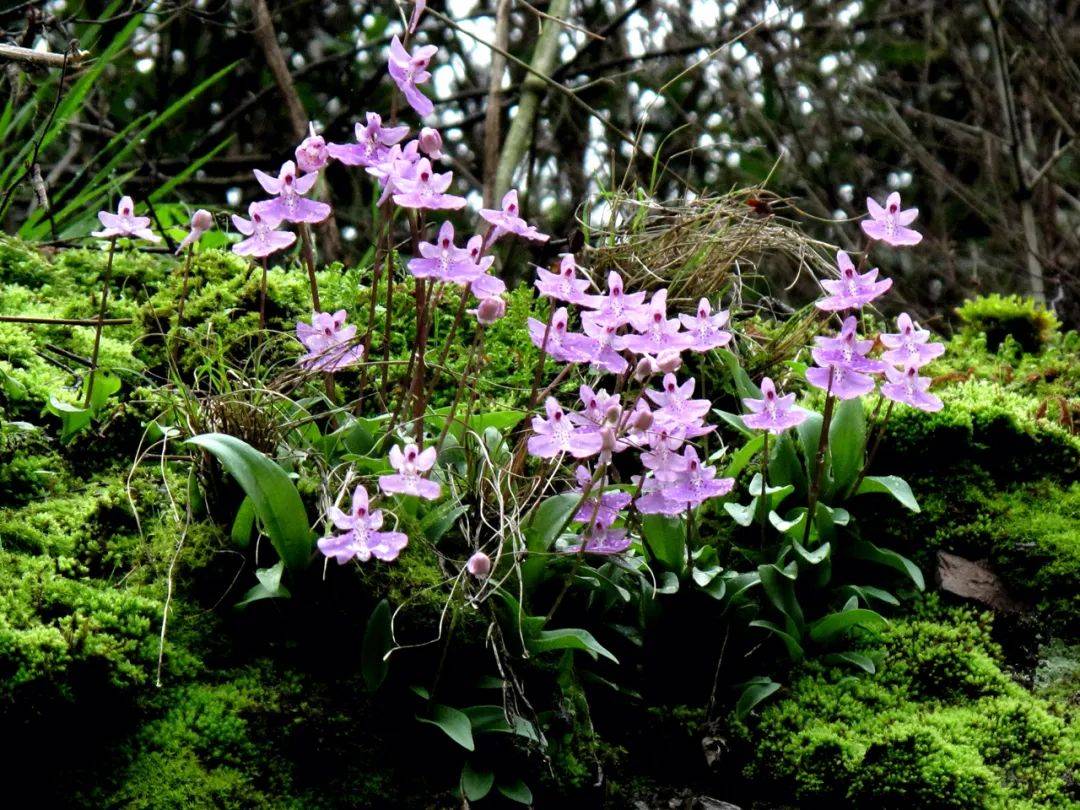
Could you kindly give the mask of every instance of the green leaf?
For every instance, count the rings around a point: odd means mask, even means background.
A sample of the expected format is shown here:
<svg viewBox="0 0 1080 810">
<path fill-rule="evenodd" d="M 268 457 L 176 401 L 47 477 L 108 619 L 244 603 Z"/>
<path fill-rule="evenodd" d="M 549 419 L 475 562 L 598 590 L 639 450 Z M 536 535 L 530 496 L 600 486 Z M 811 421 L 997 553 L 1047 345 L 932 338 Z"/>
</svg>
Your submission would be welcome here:
<svg viewBox="0 0 1080 810">
<path fill-rule="evenodd" d="M 717 354 L 725 366 L 733 381 L 736 395 L 741 398 L 761 399 L 762 395 L 760 388 L 754 384 L 733 353 L 726 349 L 720 349 Z"/>
<path fill-rule="evenodd" d="M 775 635 L 783 642 L 792 661 L 797 663 L 803 659 L 804 655 L 804 651 L 798 639 L 785 631 L 774 623 L 766 620 L 757 619 L 749 622 L 749 626 L 762 628 L 767 630 Z"/>
<path fill-rule="evenodd" d="M 653 555 L 669 569 L 680 574 L 686 569 L 686 525 L 684 519 L 655 514 L 642 516 L 642 533 L 644 541 Z"/>
<path fill-rule="evenodd" d="M 246 548 L 250 545 L 251 535 L 254 525 L 256 516 L 253 502 L 250 498 L 245 497 L 238 510 L 230 532 L 230 537 L 235 546 Z"/>
<path fill-rule="evenodd" d="M 389 662 L 384 658 L 393 645 L 391 622 L 392 614 L 388 601 L 384 599 L 377 604 L 368 620 L 362 644 L 361 666 L 363 679 L 368 690 L 374 692 L 382 685 L 389 671 Z"/>
<path fill-rule="evenodd" d="M 762 449 L 765 439 L 765 435 L 761 433 L 754 436 L 732 455 L 731 459 L 723 473 L 723 477 L 737 478 L 757 453 Z"/>
<path fill-rule="evenodd" d="M 437 507 L 427 514 L 420 523 L 420 527 L 429 541 L 434 544 L 438 542 L 456 523 L 459 518 L 469 510 L 465 507 L 450 502 Z"/>
<path fill-rule="evenodd" d="M 853 665 L 872 675 L 876 673 L 876 666 L 873 660 L 868 656 L 862 653 L 851 651 L 844 651 L 827 655 L 824 660 L 827 664 L 836 665 L 840 663 L 845 663 Z"/>
<path fill-rule="evenodd" d="M 900 602 L 894 594 L 878 587 L 862 585 L 844 585 L 840 590 L 843 593 L 850 593 L 861 599 L 864 604 L 869 605 L 872 600 L 880 601 L 893 606 L 899 606 Z"/>
<path fill-rule="evenodd" d="M 909 485 L 904 479 L 898 476 L 891 475 L 889 476 L 868 476 L 863 479 L 855 494 L 858 495 L 876 493 L 883 493 L 891 495 L 900 503 L 910 510 L 916 513 L 921 511 Z"/>
<path fill-rule="evenodd" d="M 457 709 L 440 704 L 431 704 L 431 717 L 427 718 L 417 716 L 417 721 L 439 727 L 449 738 L 470 752 L 476 749 L 472 734 L 471 724 L 467 715 Z"/>
<path fill-rule="evenodd" d="M 462 792 L 469 801 L 480 801 L 489 793 L 494 783 L 495 776 L 492 771 L 474 769 L 471 761 L 466 761 L 462 771 L 460 781 Z"/>
<path fill-rule="evenodd" d="M 596 660 L 599 654 L 618 664 L 617 658 L 597 641 L 588 631 L 578 628 L 563 628 L 552 630 L 541 630 L 533 638 L 526 638 L 526 644 L 530 652 L 537 653 L 561 649 L 576 649 L 586 651 Z"/>
<path fill-rule="evenodd" d="M 845 493 L 853 484 L 862 468 L 865 453 L 866 435 L 866 424 L 865 409 L 860 398 L 839 401 L 834 409 L 829 429 L 829 442 L 833 483 L 836 492 Z"/>
<path fill-rule="evenodd" d="M 780 689 L 780 684 L 766 677 L 759 677 L 748 682 L 740 696 L 736 705 L 736 717 L 742 721 L 757 705 Z"/>
<path fill-rule="evenodd" d="M 548 560 L 544 553 L 550 550 L 558 537 L 565 529 L 581 498 L 579 493 L 563 493 L 549 497 L 543 501 L 528 520 L 523 529 L 527 550 L 531 553 L 521 565 L 521 573 L 527 587 L 531 587 L 539 580 Z"/>
<path fill-rule="evenodd" d="M 760 565 L 758 571 L 761 583 L 770 601 L 777 609 L 781 611 L 790 623 L 787 629 L 800 631 L 804 624 L 804 617 L 795 595 L 794 584 L 797 577 L 797 565 L 793 562 L 783 569 L 774 564 Z"/>
<path fill-rule="evenodd" d="M 235 607 L 240 608 L 253 602 L 265 599 L 290 597 L 290 592 L 280 584 L 284 568 L 284 563 L 280 561 L 272 567 L 268 568 L 256 569 L 255 574 L 258 581 L 256 585 L 249 589 Z"/>
<path fill-rule="evenodd" d="M 497 784 L 496 789 L 505 797 L 511 800 L 524 805 L 531 805 L 533 802 L 533 794 L 527 785 L 520 779 L 516 779 L 510 782 Z"/>
<path fill-rule="evenodd" d="M 816 642 L 826 644 L 838 637 L 846 634 L 856 627 L 875 628 L 888 624 L 887 620 L 875 611 L 863 608 L 856 608 L 829 614 L 811 624 L 809 628 L 810 637 Z"/>
<path fill-rule="evenodd" d="M 851 555 L 855 558 L 874 562 L 884 565 L 907 575 L 919 591 L 924 590 L 925 586 L 923 575 L 918 566 L 905 557 L 893 551 L 881 548 L 865 540 L 859 540 L 851 545 Z"/>
<path fill-rule="evenodd" d="M 237 481 L 253 505 L 262 527 L 283 561 L 292 570 L 302 570 L 308 563 L 314 542 L 314 535 L 310 528 L 305 507 L 295 486 L 286 473 L 278 464 L 242 440 L 225 434 L 211 433 L 193 437 L 186 442 L 210 452 Z"/>
</svg>

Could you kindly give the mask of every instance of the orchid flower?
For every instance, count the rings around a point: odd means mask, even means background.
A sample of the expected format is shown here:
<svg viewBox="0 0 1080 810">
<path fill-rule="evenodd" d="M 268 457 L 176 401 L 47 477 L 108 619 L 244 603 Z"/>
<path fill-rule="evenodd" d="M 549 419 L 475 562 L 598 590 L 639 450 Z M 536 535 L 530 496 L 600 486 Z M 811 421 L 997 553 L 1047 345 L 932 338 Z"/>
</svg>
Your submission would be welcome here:
<svg viewBox="0 0 1080 810">
<path fill-rule="evenodd" d="M 134 202 L 130 196 L 123 196 L 119 202 L 116 214 L 106 211 L 99 211 L 98 217 L 104 229 L 98 231 L 93 231 L 92 235 L 99 238 L 112 239 L 120 237 L 128 237 L 141 239 L 152 242 L 158 242 L 162 239 L 149 229 L 150 217 L 134 216 Z"/>
<path fill-rule="evenodd" d="M 391 40 L 388 65 L 389 73 L 411 107 L 422 117 L 430 115 L 434 108 L 433 102 L 418 89 L 418 85 L 425 83 L 432 77 L 427 68 L 431 59 L 437 52 L 437 47 L 431 45 L 418 47 L 411 54 L 406 51 L 399 38 L 395 35 Z"/>
<path fill-rule="evenodd" d="M 381 115 L 369 111 L 366 115 L 366 125 L 356 122 L 355 127 L 356 144 L 327 144 L 327 150 L 330 156 L 349 166 L 371 167 L 379 164 L 387 159 L 391 147 L 398 144 L 409 132 L 408 126 L 383 127 Z"/>
<path fill-rule="evenodd" d="M 181 253 L 185 248 L 198 242 L 205 232 L 213 228 L 214 224 L 214 219 L 212 214 L 208 211 L 204 209 L 197 209 L 192 215 L 190 222 L 190 228 L 188 233 L 177 247 L 176 254 Z"/>
<path fill-rule="evenodd" d="M 424 477 L 432 468 L 436 460 L 437 452 L 435 447 L 430 447 L 421 452 L 416 445 L 409 443 L 403 450 L 398 446 L 391 447 L 388 460 L 397 473 L 379 476 L 379 488 L 386 494 L 403 494 L 417 496 L 427 500 L 437 500 L 441 494 L 441 488 L 439 484 Z"/>
<path fill-rule="evenodd" d="M 804 422 L 809 416 L 809 412 L 795 406 L 796 394 L 778 396 L 773 381 L 766 376 L 761 382 L 761 390 L 763 395 L 762 399 L 743 398 L 743 404 L 751 413 L 741 416 L 743 422 L 748 428 L 765 430 L 777 435 Z"/>
<path fill-rule="evenodd" d="M 355 557 L 366 563 L 372 557 L 387 562 L 395 560 L 401 551 L 408 544 L 408 537 L 402 532 L 380 532 L 383 522 L 382 510 L 370 510 L 367 490 L 362 486 L 357 486 L 353 495 L 350 511 L 346 513 L 336 506 L 331 506 L 327 512 L 332 522 L 343 533 L 324 537 L 318 541 L 318 546 L 324 555 L 336 559 L 339 564 L 343 564 Z"/>
<path fill-rule="evenodd" d="M 550 237 L 540 232 L 520 217 L 520 210 L 517 190 L 510 190 L 502 197 L 500 209 L 480 209 L 479 216 L 494 226 L 490 238 L 491 243 L 497 240 L 504 234 L 513 234 L 529 240 L 544 242 L 548 241 Z"/>
<path fill-rule="evenodd" d="M 892 246 L 910 246 L 918 244 L 923 239 L 922 234 L 908 227 L 918 217 L 918 208 L 901 210 L 901 198 L 899 192 L 892 192 L 887 199 L 884 208 L 871 198 L 867 198 L 866 203 L 871 219 L 865 219 L 860 223 L 862 229 L 870 238 L 883 241 Z"/>
<path fill-rule="evenodd" d="M 576 458 L 585 458 L 601 453 L 603 441 L 598 432 L 581 428 L 575 428 L 554 397 L 548 397 L 545 403 L 546 419 L 535 415 L 532 421 L 533 435 L 527 440 L 527 450 L 531 455 L 542 458 L 552 458 L 563 453 L 568 453 Z"/>
<path fill-rule="evenodd" d="M 261 210 L 259 203 L 250 203 L 248 211 L 250 220 L 246 220 L 238 215 L 232 215 L 232 221 L 239 232 L 248 237 L 232 246 L 232 251 L 238 255 L 262 258 L 289 247 L 296 241 L 296 234 L 277 230 L 282 220 L 273 212 L 266 213 Z"/>
<path fill-rule="evenodd" d="M 859 274 L 847 253 L 841 250 L 837 254 L 837 262 L 841 276 L 840 280 L 822 280 L 821 285 L 830 294 L 814 303 L 816 307 L 825 311 L 841 311 L 851 309 L 859 309 L 879 297 L 892 287 L 892 279 L 877 281 L 878 269 L 872 269 L 863 274 Z"/>
<path fill-rule="evenodd" d="M 356 325 L 345 325 L 347 314 L 346 310 L 339 310 L 334 313 L 314 313 L 311 324 L 298 321 L 296 330 L 298 339 L 309 352 L 299 359 L 300 366 L 310 369 L 331 373 L 355 364 L 361 360 L 363 355 L 363 346 L 355 342 L 357 329 Z"/>
<path fill-rule="evenodd" d="M 931 412 L 941 411 L 943 405 L 942 400 L 927 391 L 931 382 L 930 378 L 919 376 L 917 366 L 908 366 L 902 371 L 890 366 L 884 370 L 889 381 L 881 385 L 881 393 L 887 399 L 905 404 L 922 411 Z"/>
<path fill-rule="evenodd" d="M 455 210 L 465 207 L 466 201 L 464 197 L 445 194 L 453 180 L 453 172 L 437 173 L 433 171 L 430 162 L 427 158 L 421 158 L 416 164 L 414 174 L 410 177 L 397 177 L 394 183 L 399 192 L 393 195 L 394 202 L 401 207 L 434 210 Z"/>
<path fill-rule="evenodd" d="M 296 163 L 301 172 L 310 173 L 321 171 L 328 164 L 331 157 L 325 139 L 320 135 L 316 133 L 314 124 L 309 122 L 309 134 L 295 150 Z"/>
<path fill-rule="evenodd" d="M 907 313 L 903 313 L 897 318 L 898 333 L 894 334 L 882 333 L 879 338 L 887 350 L 882 356 L 885 361 L 897 366 L 920 368 L 943 354 L 945 349 L 943 344 L 936 342 L 929 342 L 930 332 L 917 327 Z"/>
<path fill-rule="evenodd" d="M 298 175 L 295 163 L 287 160 L 282 166 L 277 179 L 257 169 L 253 171 L 259 183 L 268 194 L 275 195 L 273 199 L 257 203 L 262 214 L 267 217 L 272 215 L 281 221 L 297 223 L 317 223 L 326 219 L 331 213 L 331 208 L 327 203 L 306 199 L 303 195 L 310 192 L 318 178 L 318 173 Z"/>
</svg>

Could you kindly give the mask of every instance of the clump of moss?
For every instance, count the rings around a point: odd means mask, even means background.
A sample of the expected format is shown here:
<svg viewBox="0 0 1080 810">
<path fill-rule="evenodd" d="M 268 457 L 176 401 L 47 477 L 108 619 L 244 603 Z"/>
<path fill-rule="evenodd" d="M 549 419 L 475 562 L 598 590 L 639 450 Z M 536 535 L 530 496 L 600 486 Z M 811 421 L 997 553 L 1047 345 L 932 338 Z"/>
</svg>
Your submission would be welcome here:
<svg viewBox="0 0 1080 810">
<path fill-rule="evenodd" d="M 1011 337 L 1025 352 L 1032 353 L 1040 351 L 1048 342 L 1060 325 L 1053 313 L 1033 300 L 1016 295 L 1006 296 L 996 293 L 968 300 L 955 311 L 967 331 L 985 334 L 987 348 L 993 352 L 999 348 L 1007 337 Z"/>
<path fill-rule="evenodd" d="M 958 610 L 943 613 L 935 607 L 885 628 L 878 639 L 864 640 L 864 649 L 882 652 L 885 660 L 877 675 L 855 680 L 849 673 L 814 663 L 805 665 L 780 700 L 766 706 L 757 717 L 736 726 L 749 758 L 746 774 L 759 785 L 772 785 L 778 796 L 804 803 L 872 803 L 884 807 L 921 806 L 969 808 L 1073 807 L 1078 798 L 1074 771 L 1080 746 L 1076 731 L 1049 704 L 1015 684 L 1001 668 L 999 650 L 989 638 L 989 617 Z"/>
</svg>

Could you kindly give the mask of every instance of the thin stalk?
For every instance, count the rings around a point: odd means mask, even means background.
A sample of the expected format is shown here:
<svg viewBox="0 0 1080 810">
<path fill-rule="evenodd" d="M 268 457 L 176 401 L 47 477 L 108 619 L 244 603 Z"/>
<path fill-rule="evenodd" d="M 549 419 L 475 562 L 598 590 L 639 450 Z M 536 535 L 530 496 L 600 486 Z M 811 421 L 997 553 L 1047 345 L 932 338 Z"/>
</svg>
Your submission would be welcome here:
<svg viewBox="0 0 1080 810">
<path fill-rule="evenodd" d="M 393 307 L 393 289 L 394 283 L 393 252 L 390 246 L 390 239 L 388 234 L 388 247 L 386 257 L 386 274 L 387 284 L 385 308 L 385 319 L 383 353 L 383 369 L 380 390 L 385 398 L 388 382 L 388 373 L 390 354 L 390 341 Z"/>
<path fill-rule="evenodd" d="M 28 316 L 0 316 L 0 322 L 9 323 L 75 326 L 95 326 L 100 323 L 104 325 L 131 325 L 135 319 L 129 318 L 101 319 L 96 318 L 84 319 L 55 318 Z"/>
<path fill-rule="evenodd" d="M 762 504 L 761 537 L 762 548 L 764 548 L 766 541 L 769 510 L 768 485 L 767 478 L 769 451 L 768 439 L 769 431 L 765 430 L 763 438 L 762 461 L 761 466 L 762 486 L 760 498 L 760 503 Z"/>
<path fill-rule="evenodd" d="M 262 332 L 266 329 L 266 320 L 265 311 L 267 294 L 268 278 L 268 269 L 267 256 L 262 256 L 262 272 L 260 302 L 260 343 L 263 338 Z"/>
<path fill-rule="evenodd" d="M 462 289 L 459 305 L 449 331 L 444 341 L 436 366 L 433 371 L 427 394 L 429 399 L 433 394 L 439 379 L 441 371 L 445 366 L 452 343 L 457 331 L 464 317 L 469 297 L 469 291 L 466 287 Z"/>
<path fill-rule="evenodd" d="M 180 299 L 178 306 L 177 325 L 179 325 L 182 319 L 188 291 L 190 270 L 193 262 L 194 244 L 188 246 L 187 254 L 182 277 L 182 287 Z"/>
<path fill-rule="evenodd" d="M 833 370 L 830 366 L 830 371 L 820 436 L 816 455 L 813 479 L 809 495 L 808 509 L 802 542 L 804 546 L 808 543 L 811 526 L 816 517 L 816 509 L 824 465 L 824 459 L 828 443 L 828 435 L 832 417 L 835 399 L 831 393 L 831 388 L 833 377 Z"/>
<path fill-rule="evenodd" d="M 885 430 L 890 418 L 895 403 L 891 399 L 876 433 L 864 465 L 860 473 L 852 487 L 848 493 L 848 497 L 856 493 L 872 465 L 883 437 Z M 878 405 L 880 408 L 880 399 Z"/>
<path fill-rule="evenodd" d="M 301 237 L 303 259 L 308 273 L 313 308 L 315 312 L 322 312 L 318 290 L 318 286 L 315 271 L 315 262 L 310 229 L 308 223 L 300 223 L 299 230 Z"/>
<path fill-rule="evenodd" d="M 86 393 L 84 403 L 84 408 L 89 408 L 91 403 L 97 367 L 102 331 L 107 304 L 116 243 L 117 240 L 115 236 L 110 239 L 110 244 L 106 268 L 102 286 L 102 294 L 98 316 L 95 326 L 95 336 L 91 358 Z"/>
<path fill-rule="evenodd" d="M 455 395 L 442 430 L 435 445 L 438 452 L 440 450 L 456 414 L 465 385 L 470 375 L 481 342 L 482 326 L 478 323 L 472 347 L 464 369 L 455 392 Z M 466 419 L 465 425 L 469 424 Z"/>
</svg>

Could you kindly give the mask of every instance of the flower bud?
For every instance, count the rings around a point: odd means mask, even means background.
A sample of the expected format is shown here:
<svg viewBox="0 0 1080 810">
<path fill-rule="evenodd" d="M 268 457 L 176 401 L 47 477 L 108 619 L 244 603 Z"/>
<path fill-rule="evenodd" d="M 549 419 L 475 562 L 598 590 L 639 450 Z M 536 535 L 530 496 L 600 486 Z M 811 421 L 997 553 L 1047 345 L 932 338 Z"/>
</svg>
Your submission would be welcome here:
<svg viewBox="0 0 1080 810">
<path fill-rule="evenodd" d="M 296 162 L 299 169 L 304 172 L 313 172 L 318 171 L 325 167 L 329 161 L 330 157 L 325 140 L 321 135 L 316 134 L 313 124 L 309 124 L 309 134 L 295 150 Z"/>
<path fill-rule="evenodd" d="M 478 322 L 482 325 L 491 325 L 503 317 L 506 312 L 506 305 L 504 300 L 499 297 L 489 297 L 481 300 L 475 310 L 470 310 L 470 314 L 474 314 Z"/>
<path fill-rule="evenodd" d="M 636 365 L 633 375 L 634 379 L 640 382 L 659 372 L 659 368 L 655 359 L 646 354 Z"/>
<path fill-rule="evenodd" d="M 617 442 L 615 432 L 612 427 L 606 426 L 600 429 L 600 433 L 602 444 L 602 451 L 609 454 L 615 451 Z"/>
<path fill-rule="evenodd" d="M 604 424 L 610 426 L 616 426 L 619 422 L 622 415 L 622 407 L 617 403 L 613 403 L 606 409 L 603 420 Z"/>
<path fill-rule="evenodd" d="M 443 157 L 442 148 L 443 141 L 440 133 L 435 128 L 425 127 L 420 131 L 419 142 L 420 150 L 429 157 L 434 160 L 439 159 Z"/>
<path fill-rule="evenodd" d="M 659 371 L 665 373 L 672 373 L 678 370 L 682 366 L 682 361 L 680 353 L 674 350 L 666 350 L 659 353 L 656 359 L 657 366 Z"/>
<path fill-rule="evenodd" d="M 466 566 L 469 573 L 478 579 L 485 579 L 490 573 L 492 565 L 490 557 L 482 551 L 476 551 L 469 559 Z"/>
<path fill-rule="evenodd" d="M 637 408 L 630 422 L 631 428 L 636 431 L 641 432 L 647 431 L 652 425 L 654 421 L 653 413 L 646 408 Z"/>
<path fill-rule="evenodd" d="M 214 224 L 214 219 L 211 213 L 204 209 L 198 209 L 192 215 L 190 222 L 190 226 L 192 230 L 196 230 L 204 232 L 213 228 Z"/>
</svg>

